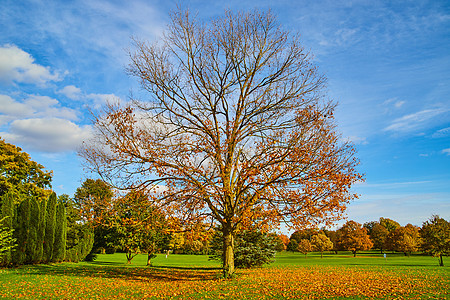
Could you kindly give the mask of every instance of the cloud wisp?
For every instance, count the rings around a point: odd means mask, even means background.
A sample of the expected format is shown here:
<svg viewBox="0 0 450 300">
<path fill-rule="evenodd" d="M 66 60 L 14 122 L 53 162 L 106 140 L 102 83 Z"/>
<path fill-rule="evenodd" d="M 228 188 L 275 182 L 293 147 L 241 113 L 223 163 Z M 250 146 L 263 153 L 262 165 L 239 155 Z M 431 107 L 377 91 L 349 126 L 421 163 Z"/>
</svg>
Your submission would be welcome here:
<svg viewBox="0 0 450 300">
<path fill-rule="evenodd" d="M 386 131 L 397 132 L 401 133 L 410 132 L 414 131 L 421 130 L 428 125 L 436 120 L 435 118 L 449 111 L 449 109 L 443 108 L 438 108 L 434 109 L 427 109 L 414 113 L 406 115 L 402 117 L 396 119 L 388 126 L 383 130 Z"/>
</svg>

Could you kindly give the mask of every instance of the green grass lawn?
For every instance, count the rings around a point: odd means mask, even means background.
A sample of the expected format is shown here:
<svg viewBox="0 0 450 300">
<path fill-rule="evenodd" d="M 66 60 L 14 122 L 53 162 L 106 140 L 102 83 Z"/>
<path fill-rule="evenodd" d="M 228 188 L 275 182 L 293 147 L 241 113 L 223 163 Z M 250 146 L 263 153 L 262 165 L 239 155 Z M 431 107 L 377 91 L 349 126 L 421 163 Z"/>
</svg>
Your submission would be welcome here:
<svg viewBox="0 0 450 300">
<path fill-rule="evenodd" d="M 303 254 L 282 252 L 276 255 L 274 263 L 262 268 L 247 270 L 238 270 L 236 278 L 232 280 L 220 280 L 220 264 L 216 261 L 210 261 L 207 256 L 183 255 L 159 255 L 153 260 L 153 267 L 146 267 L 146 255 L 139 255 L 134 258 L 131 265 L 127 265 L 125 255 L 121 253 L 100 255 L 95 262 L 70 263 L 24 266 L 8 269 L 0 269 L 0 299 L 169 299 L 346 299 L 450 299 L 450 270 L 449 266 L 439 267 L 436 258 L 416 254 L 409 257 L 399 254 L 388 254 L 386 260 L 378 252 L 365 252 L 358 254 L 356 258 L 350 253 L 326 254 L 320 259 L 320 253 L 308 254 L 307 259 Z M 444 263 L 450 264 L 450 259 L 444 257 Z"/>
</svg>

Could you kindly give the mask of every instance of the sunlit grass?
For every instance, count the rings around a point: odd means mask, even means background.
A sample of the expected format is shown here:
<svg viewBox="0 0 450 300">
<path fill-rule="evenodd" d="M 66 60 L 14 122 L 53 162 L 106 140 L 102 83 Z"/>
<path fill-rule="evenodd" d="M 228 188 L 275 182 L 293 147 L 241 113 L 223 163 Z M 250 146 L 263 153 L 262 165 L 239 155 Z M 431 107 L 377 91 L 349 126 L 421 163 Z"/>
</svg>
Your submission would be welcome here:
<svg viewBox="0 0 450 300">
<path fill-rule="evenodd" d="M 179 255 L 158 255 L 153 261 L 153 267 L 146 267 L 146 255 L 138 255 L 131 265 L 127 265 L 125 254 L 100 255 L 94 263 L 69 263 L 46 265 L 23 266 L 18 268 L 0 270 L 0 298 L 5 299 L 147 299 L 155 298 L 194 299 L 328 299 L 415 299 L 449 299 L 450 267 L 438 267 L 436 258 L 417 255 L 407 257 L 400 254 L 390 255 L 386 259 L 374 252 L 366 252 L 355 258 L 349 253 L 341 253 L 337 255 L 325 255 L 322 260 L 319 253 L 308 254 L 307 258 L 300 254 L 279 253 L 272 265 L 257 269 L 247 270 L 239 270 L 235 280 L 220 280 L 220 264 L 216 261 L 210 261 L 207 256 Z"/>
</svg>

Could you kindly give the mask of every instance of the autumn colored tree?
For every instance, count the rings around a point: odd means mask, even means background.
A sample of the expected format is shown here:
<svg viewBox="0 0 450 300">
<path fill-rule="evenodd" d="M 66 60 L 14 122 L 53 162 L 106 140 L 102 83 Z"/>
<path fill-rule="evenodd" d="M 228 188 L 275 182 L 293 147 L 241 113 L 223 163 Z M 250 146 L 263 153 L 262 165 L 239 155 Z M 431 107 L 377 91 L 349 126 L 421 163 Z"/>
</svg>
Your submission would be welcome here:
<svg viewBox="0 0 450 300">
<path fill-rule="evenodd" d="M 319 251 L 321 254 L 321 258 L 323 258 L 323 252 L 325 251 L 332 250 L 333 248 L 333 244 L 329 238 L 326 235 L 322 234 L 318 234 L 313 236 L 312 235 L 311 242 L 312 246 L 315 251 Z"/>
<path fill-rule="evenodd" d="M 310 241 L 306 239 L 302 239 L 298 242 L 297 251 L 305 255 L 305 259 L 307 256 L 307 254 L 313 250 L 313 247 Z"/>
<path fill-rule="evenodd" d="M 433 255 L 439 257 L 439 265 L 444 266 L 443 260 L 443 256 L 450 254 L 450 223 L 444 219 L 436 215 L 431 217 L 428 221 L 424 222 L 420 231 L 420 234 L 422 238 L 422 243 L 421 247 L 423 250 L 425 252 Z"/>
<path fill-rule="evenodd" d="M 187 230 L 183 232 L 184 237 L 183 254 L 209 254 L 210 245 L 215 232 L 209 225 L 205 224 L 197 224 L 196 228 L 191 227 Z"/>
<path fill-rule="evenodd" d="M 373 226 L 373 227 L 370 232 L 369 235 L 374 245 L 373 248 L 378 249 L 383 253 L 383 250 L 385 246 L 387 237 L 389 233 L 389 232 L 385 227 L 378 223 Z"/>
<path fill-rule="evenodd" d="M 154 204 L 164 208 L 167 214 L 182 219 L 184 224 L 209 221 L 215 222 L 222 229 L 224 250 L 223 268 L 225 278 L 234 273 L 234 239 L 237 232 L 255 222 L 269 227 L 282 221 L 295 228 L 320 224 L 329 224 L 341 218 L 347 203 L 356 197 L 350 190 L 351 185 L 362 178 L 355 170 L 357 162 L 352 144 L 342 140 L 337 132 L 333 113 L 335 105 L 325 94 L 325 79 L 312 63 L 311 55 L 303 49 L 298 35 L 289 33 L 281 27 L 271 12 L 234 13 L 230 11 L 206 23 L 195 18 L 187 11 L 180 10 L 172 14 L 167 33 L 154 45 L 135 40 L 136 50 L 130 54 L 129 74 L 137 77 L 149 97 L 147 101 L 136 100 L 126 104 L 109 104 L 95 117 L 94 138 L 86 143 L 80 153 L 87 165 L 109 183 L 122 189 L 144 189 L 155 192 Z"/>
<path fill-rule="evenodd" d="M 52 175 L 52 171 L 46 171 L 43 166 L 31 160 L 30 156 L 20 148 L 6 142 L 2 139 L 0 139 L 0 197 L 9 191 L 15 191 L 21 194 L 29 196 L 37 197 L 40 199 L 45 199 L 50 194 Z"/>
<path fill-rule="evenodd" d="M 340 238 L 341 232 L 332 230 L 323 229 L 323 231 L 333 244 L 333 248 L 331 250 L 335 252 L 336 255 L 340 249 L 341 251 L 342 249 L 342 247 L 340 245 Z"/>
<path fill-rule="evenodd" d="M 345 250 L 352 251 L 355 257 L 357 252 L 358 251 L 371 249 L 373 245 L 372 241 L 371 241 L 366 229 L 356 222 L 351 220 L 346 222 L 338 231 L 340 232 L 340 239 L 339 243 Z"/>
<path fill-rule="evenodd" d="M 408 224 L 404 227 L 399 227 L 389 233 L 386 239 L 386 244 L 388 244 L 389 248 L 395 251 L 402 252 L 409 256 L 411 252 L 418 251 L 420 244 L 419 227 Z"/>
<path fill-rule="evenodd" d="M 284 249 L 282 250 L 287 250 L 287 247 L 290 241 L 288 237 L 287 236 L 283 234 L 280 234 L 278 235 L 281 241 L 282 241 L 284 245 Z"/>
</svg>

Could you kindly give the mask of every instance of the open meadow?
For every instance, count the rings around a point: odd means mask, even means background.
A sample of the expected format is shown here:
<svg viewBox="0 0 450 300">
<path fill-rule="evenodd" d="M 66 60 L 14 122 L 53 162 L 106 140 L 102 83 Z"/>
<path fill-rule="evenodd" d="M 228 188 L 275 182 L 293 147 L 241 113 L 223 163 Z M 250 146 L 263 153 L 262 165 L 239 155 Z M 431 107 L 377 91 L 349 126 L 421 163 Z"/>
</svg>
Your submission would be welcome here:
<svg viewBox="0 0 450 300">
<path fill-rule="evenodd" d="M 274 263 L 262 268 L 239 270 L 233 280 L 220 279 L 221 270 L 218 261 L 209 261 L 207 256 L 184 255 L 171 255 L 167 258 L 161 253 L 153 261 L 153 267 L 146 267 L 146 255 L 136 256 L 130 266 L 126 264 L 125 254 L 121 253 L 99 255 L 95 262 L 66 263 L 47 265 L 27 265 L 9 269 L 0 269 L 0 299 L 172 299 L 371 299 L 450 299 L 450 270 L 449 266 L 439 267 L 437 259 L 429 256 L 415 255 L 407 257 L 402 254 L 387 254 L 386 260 L 378 252 L 363 252 L 354 258 L 350 252 L 341 252 L 337 255 L 325 253 L 322 260 L 319 253 L 309 253 L 306 259 L 303 254 L 283 252 L 277 254 Z M 450 263 L 447 258 L 444 262 Z"/>
</svg>

